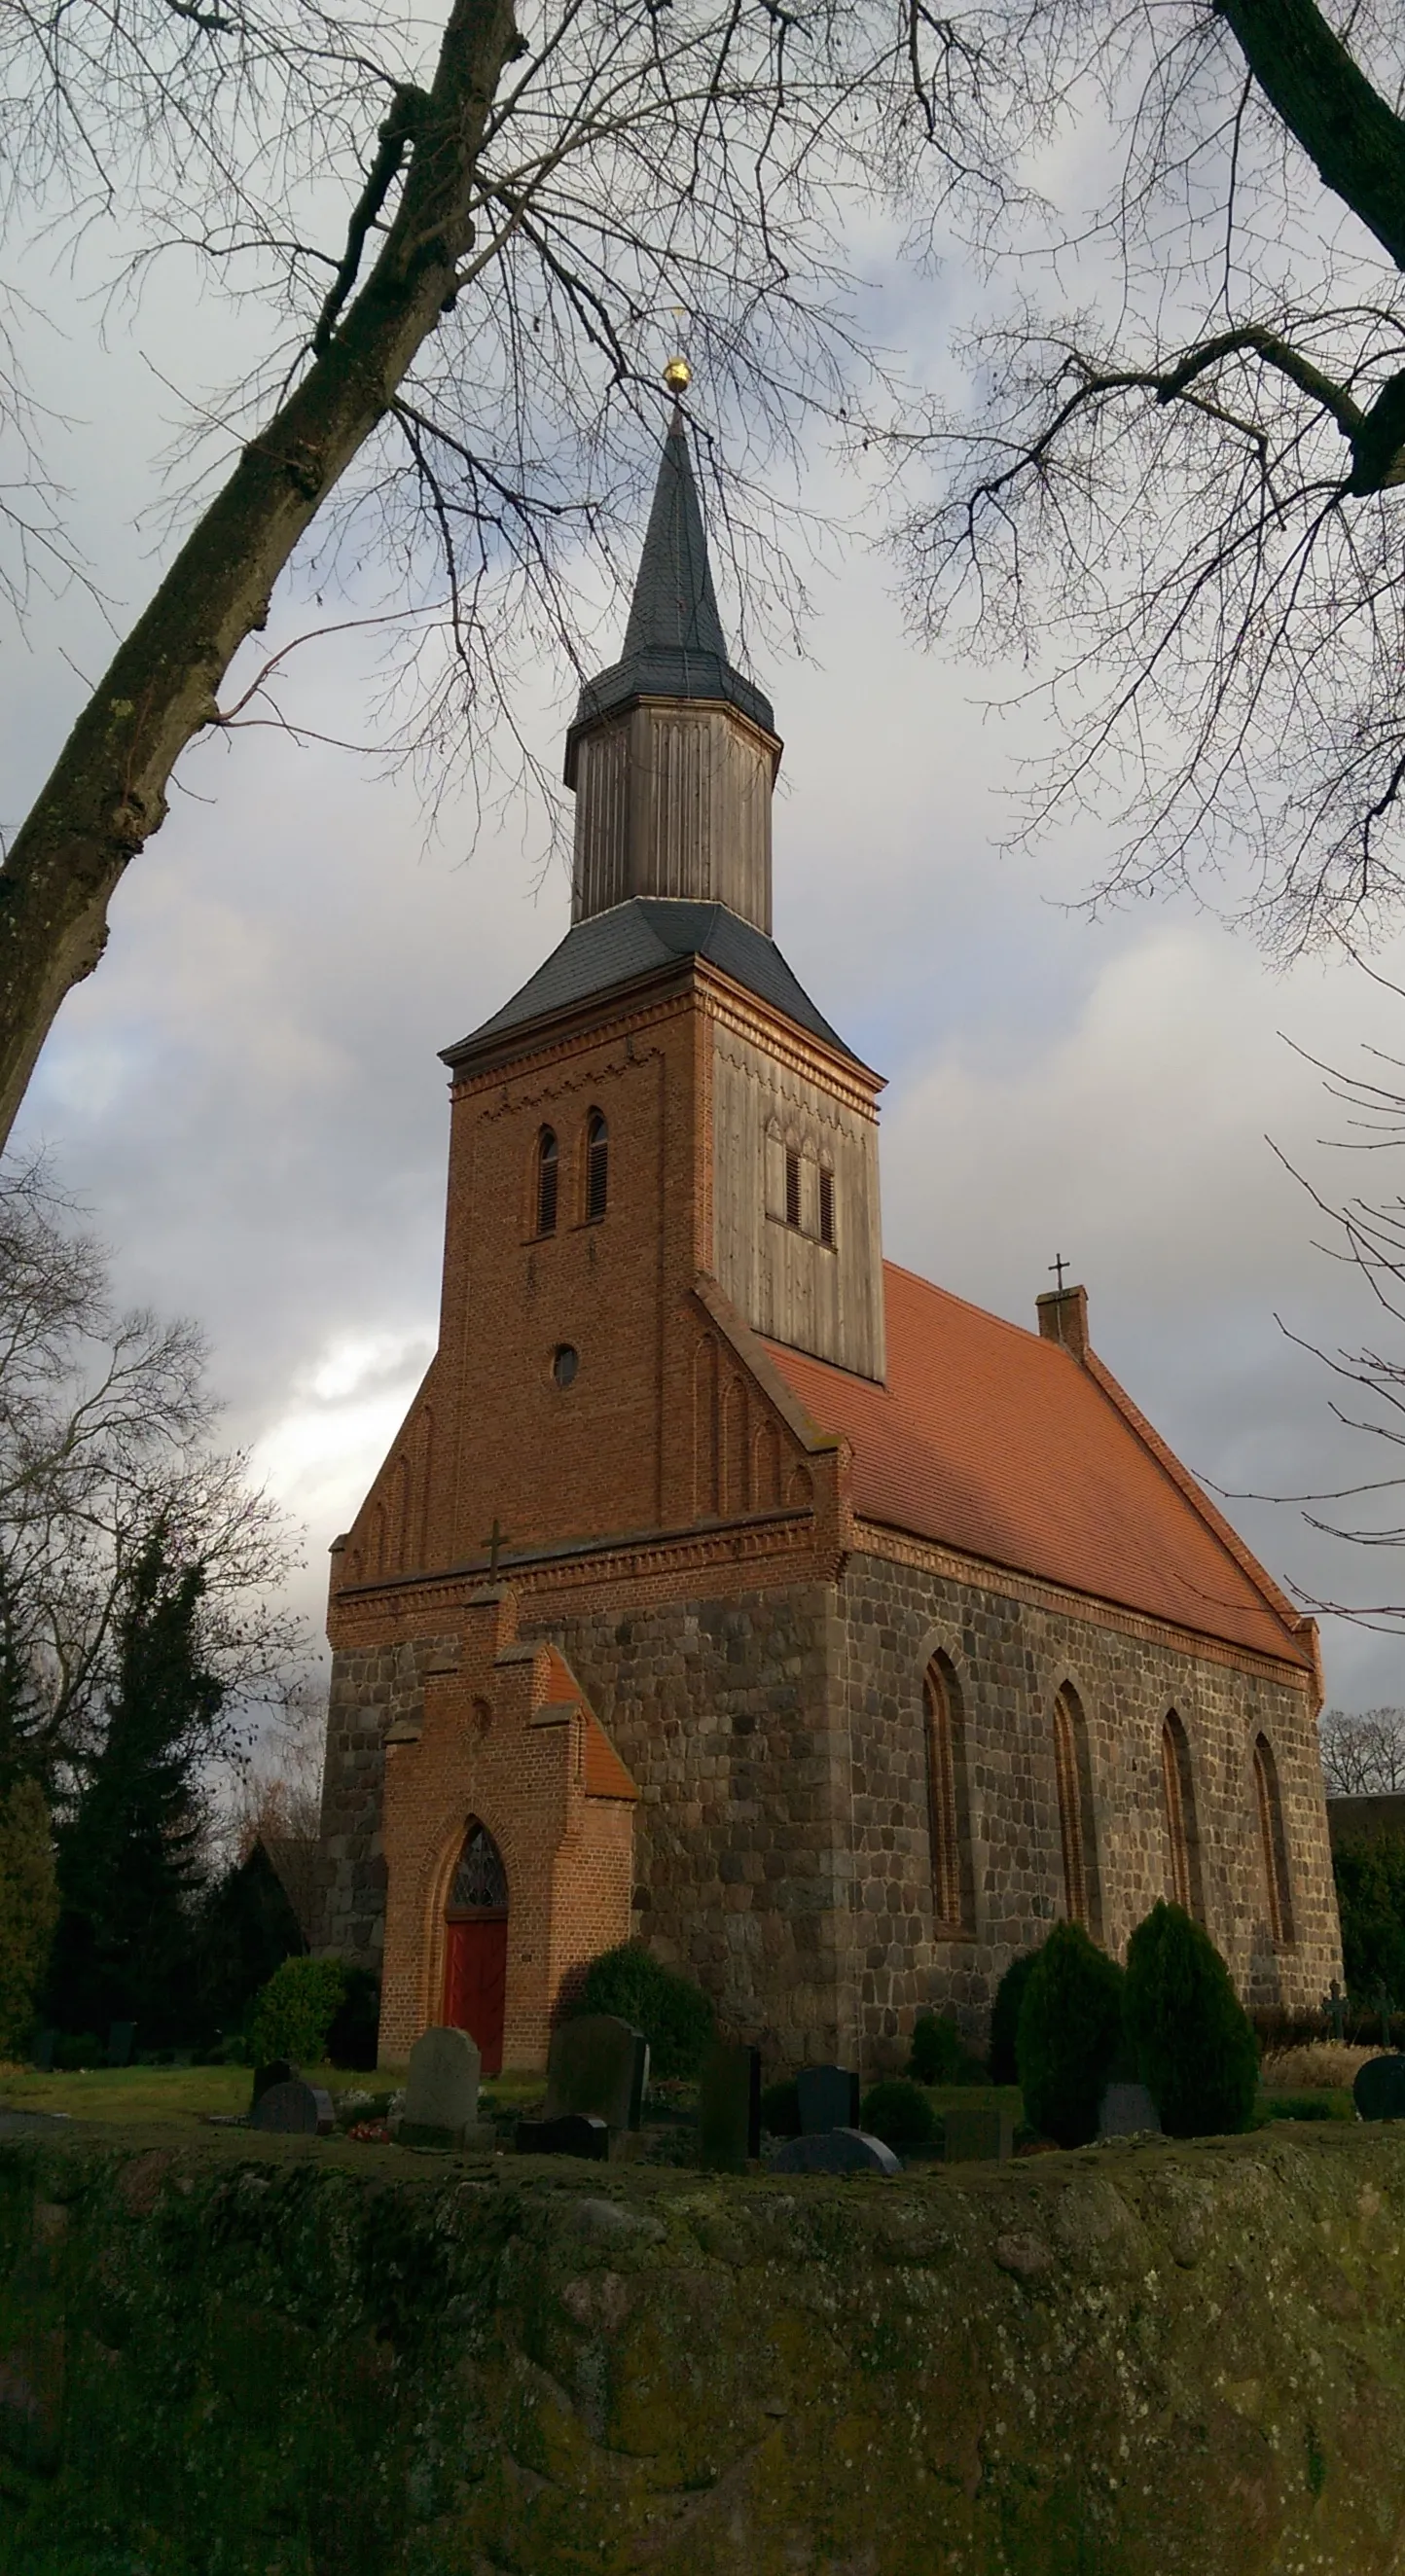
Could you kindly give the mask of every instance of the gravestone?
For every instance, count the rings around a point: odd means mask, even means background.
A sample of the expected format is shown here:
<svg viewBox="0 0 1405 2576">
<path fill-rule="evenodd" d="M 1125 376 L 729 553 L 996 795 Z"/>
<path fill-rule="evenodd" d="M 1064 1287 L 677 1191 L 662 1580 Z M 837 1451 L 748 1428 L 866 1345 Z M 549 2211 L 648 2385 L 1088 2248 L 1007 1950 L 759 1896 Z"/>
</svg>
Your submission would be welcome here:
<svg viewBox="0 0 1405 2576">
<path fill-rule="evenodd" d="M 250 2102 L 250 2116 L 264 2093 L 275 2085 L 286 2084 L 298 2079 L 298 2069 L 290 2061 L 280 2058 L 255 2067 Z"/>
<path fill-rule="evenodd" d="M 860 2110 L 860 2080 L 858 2075 L 833 2065 L 820 2065 L 800 2069 L 797 2081 L 802 2134 L 825 2134 L 839 2128 L 858 2129 Z"/>
<path fill-rule="evenodd" d="M 760 2154 L 760 2115 L 761 2071 L 760 2052 L 753 2047 L 716 2042 L 706 2056 L 701 2075 L 698 2112 L 699 2147 L 702 2165 L 721 2170 L 739 2170 Z"/>
<path fill-rule="evenodd" d="M 1013 2153 L 1013 2112 L 1008 2106 L 996 2104 L 959 2106 L 947 2109 L 944 2115 L 945 2141 L 945 2160 L 949 2163 L 979 2161 L 1007 2161 Z"/>
<path fill-rule="evenodd" d="M 497 2143 L 494 2124 L 478 2122 L 480 2052 L 468 2032 L 454 2026 L 433 2026 L 423 2031 L 412 2047 L 408 2066 L 403 2110 L 397 2133 L 400 2145 L 447 2149 L 493 2149 Z"/>
<path fill-rule="evenodd" d="M 558 2117 L 519 2121 L 515 2138 L 517 2152 L 524 2154 L 564 2154 L 595 2160 L 608 2160 L 610 2132 L 607 2122 L 598 2116 L 576 2113 L 569 2113 Z"/>
<path fill-rule="evenodd" d="M 1358 2071 L 1353 2087 L 1353 2096 L 1357 2112 L 1363 2120 L 1386 2120 L 1405 2119 L 1405 2054 L 1390 2053 L 1367 2060 Z"/>
<path fill-rule="evenodd" d="M 137 2025 L 131 2021 L 115 2022 L 110 2025 L 106 2063 L 111 2068 L 121 2068 L 130 2064 Z"/>
<path fill-rule="evenodd" d="M 602 2119 L 612 2132 L 638 2131 L 648 2076 L 649 2048 L 641 2033 L 613 2015 L 584 2015 L 561 2024 L 552 2037 L 548 2060 L 548 2085 L 542 2120 L 548 2123 L 576 2113 Z"/>
<path fill-rule="evenodd" d="M 1338 1981 L 1335 1977 L 1331 1980 L 1328 1994 L 1322 2000 L 1322 2009 L 1328 2021 L 1332 2039 L 1337 2045 L 1345 2044 L 1347 2001 Z"/>
<path fill-rule="evenodd" d="M 324 2136 L 332 2134 L 335 2126 L 335 2115 L 330 2097 L 325 2090 L 297 2079 L 269 2086 L 260 2097 L 250 2114 L 249 2127 L 271 2133 Z"/>
<path fill-rule="evenodd" d="M 813 2173 L 832 2174 L 873 2173 L 892 2177 L 903 2170 L 900 2160 L 883 2141 L 854 2127 L 842 2125 L 822 2134 L 811 2133 L 786 2142 L 769 2156 L 767 2170 L 773 2173 Z"/>
<path fill-rule="evenodd" d="M 1139 2082 L 1110 2082 L 1104 2090 L 1099 2108 L 1098 2134 L 1101 2138 L 1143 2134 L 1161 2134 L 1161 2124 L 1156 2104 L 1147 2087 Z"/>
<path fill-rule="evenodd" d="M 49 2072 L 53 2070 L 54 2051 L 58 2034 L 53 2028 L 42 2030 L 37 2036 L 34 2045 L 33 2063 L 36 2071 Z"/>
</svg>

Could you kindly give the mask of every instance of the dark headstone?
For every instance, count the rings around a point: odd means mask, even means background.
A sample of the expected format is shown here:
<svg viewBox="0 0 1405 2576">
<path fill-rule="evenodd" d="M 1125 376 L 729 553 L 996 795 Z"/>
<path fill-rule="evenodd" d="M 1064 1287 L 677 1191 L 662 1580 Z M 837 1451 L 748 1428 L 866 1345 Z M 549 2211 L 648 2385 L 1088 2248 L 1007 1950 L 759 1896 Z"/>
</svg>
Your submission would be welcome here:
<svg viewBox="0 0 1405 2576">
<path fill-rule="evenodd" d="M 111 2068 L 121 2068 L 130 2064 L 137 2025 L 131 2021 L 115 2022 L 110 2025 L 106 2063 Z"/>
<path fill-rule="evenodd" d="M 600 2117 L 584 2114 L 566 2114 L 555 2118 L 518 2122 L 515 2146 L 520 2154 L 564 2154 L 595 2160 L 607 2160 L 609 2153 L 609 2124 Z"/>
<path fill-rule="evenodd" d="M 698 2113 L 700 2155 L 704 2166 L 724 2170 L 738 2170 L 760 2154 L 760 2126 L 761 2062 L 757 2048 L 718 2042 L 708 2052 L 701 2074 Z"/>
<path fill-rule="evenodd" d="M 194 2052 L 191 2048 L 177 2049 L 173 2052 L 173 2066 L 178 2070 L 191 2068 L 194 2061 Z"/>
<path fill-rule="evenodd" d="M 770 2172 L 843 2174 L 856 2173 L 898 2174 L 903 2170 L 900 2160 L 883 2141 L 854 2127 L 842 2126 L 823 2134 L 808 2134 L 787 2142 L 772 2153 L 767 2163 Z"/>
<path fill-rule="evenodd" d="M 330 2096 L 323 2089 L 297 2080 L 270 2085 L 254 2105 L 249 2124 L 252 2129 L 275 2133 L 324 2136 L 331 2135 L 335 2127 L 335 2115 Z"/>
<path fill-rule="evenodd" d="M 52 2072 L 57 2034 L 56 2030 L 50 2028 L 42 2031 L 36 2037 L 33 2055 L 33 2065 L 37 2071 Z"/>
<path fill-rule="evenodd" d="M 275 2085 L 285 2085 L 297 2079 L 298 2069 L 286 2059 L 277 2059 L 255 2068 L 250 2103 L 251 2116 L 263 2094 Z"/>
<path fill-rule="evenodd" d="M 1109 2137 L 1161 2133 L 1161 2124 L 1156 2104 L 1147 2087 L 1140 2082 L 1111 2082 L 1105 2087 L 1099 2109 L 1098 2136 Z"/>
<path fill-rule="evenodd" d="M 820 2065 L 800 2069 L 797 2080 L 802 2134 L 826 2134 L 838 2128 L 857 2128 L 860 2114 L 860 2080 L 858 2075 L 834 2065 Z"/>
<path fill-rule="evenodd" d="M 584 2015 L 559 2025 L 550 2043 L 545 2121 L 576 2114 L 599 2118 L 613 2131 L 638 2130 L 649 2065 L 649 2047 L 641 2033 L 613 2015 Z"/>
<path fill-rule="evenodd" d="M 1013 2114 L 1006 2105 L 973 2105 L 949 2107 L 943 2115 L 945 2138 L 945 2159 L 948 2163 L 1009 2160 L 1013 2151 Z"/>
<path fill-rule="evenodd" d="M 1357 2111 L 1363 2120 L 1384 2120 L 1405 2119 L 1405 2054 L 1390 2053 L 1367 2060 L 1358 2071 L 1353 2088 L 1353 2097 Z"/>
</svg>

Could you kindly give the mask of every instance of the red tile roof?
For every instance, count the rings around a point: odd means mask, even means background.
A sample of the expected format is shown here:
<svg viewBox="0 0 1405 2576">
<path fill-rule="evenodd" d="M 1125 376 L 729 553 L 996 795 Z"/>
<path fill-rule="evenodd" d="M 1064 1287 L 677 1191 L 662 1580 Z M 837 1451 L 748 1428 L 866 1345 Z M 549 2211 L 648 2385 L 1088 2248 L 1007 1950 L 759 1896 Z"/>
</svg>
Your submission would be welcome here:
<svg viewBox="0 0 1405 2576">
<path fill-rule="evenodd" d="M 635 1801 L 639 1798 L 638 1788 L 607 1736 L 599 1720 L 592 1714 L 587 1720 L 584 1750 L 584 1784 L 586 1796 Z"/>
<path fill-rule="evenodd" d="M 885 1264 L 888 1379 L 882 1387 L 775 1343 L 764 1346 L 821 1431 L 843 1434 L 853 1446 L 855 1509 L 865 1518 L 1224 1641 L 1313 1667 L 1311 1630 L 1094 1357 L 1084 1366 L 1064 1348 L 981 1310 L 892 1264 Z"/>
</svg>

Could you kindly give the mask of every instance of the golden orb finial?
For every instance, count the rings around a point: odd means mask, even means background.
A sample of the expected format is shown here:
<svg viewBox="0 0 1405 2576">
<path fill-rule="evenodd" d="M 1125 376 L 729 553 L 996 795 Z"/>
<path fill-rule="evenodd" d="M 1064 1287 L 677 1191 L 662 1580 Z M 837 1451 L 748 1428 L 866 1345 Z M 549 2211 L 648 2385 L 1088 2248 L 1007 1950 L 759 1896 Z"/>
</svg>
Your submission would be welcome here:
<svg viewBox="0 0 1405 2576">
<path fill-rule="evenodd" d="M 687 360 L 681 355 L 675 355 L 669 359 L 663 370 L 663 380 L 667 388 L 677 397 L 685 393 L 692 381 L 692 370 Z"/>
</svg>

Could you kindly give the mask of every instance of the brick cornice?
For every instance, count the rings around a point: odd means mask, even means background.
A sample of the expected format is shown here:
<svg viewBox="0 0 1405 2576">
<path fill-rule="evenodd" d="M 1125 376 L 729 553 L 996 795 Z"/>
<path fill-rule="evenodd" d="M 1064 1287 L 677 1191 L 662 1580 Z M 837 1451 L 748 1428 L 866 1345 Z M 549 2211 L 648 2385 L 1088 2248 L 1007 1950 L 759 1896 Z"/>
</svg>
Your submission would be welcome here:
<svg viewBox="0 0 1405 2576">
<path fill-rule="evenodd" d="M 853 1550 L 929 1572 L 996 1595 L 1073 1618 L 1182 1653 L 1188 1657 L 1271 1678 L 1311 1692 L 1315 1675 L 1299 1661 L 1263 1654 L 1047 1581 L 856 1516 L 854 1521 Z"/>
</svg>

